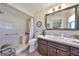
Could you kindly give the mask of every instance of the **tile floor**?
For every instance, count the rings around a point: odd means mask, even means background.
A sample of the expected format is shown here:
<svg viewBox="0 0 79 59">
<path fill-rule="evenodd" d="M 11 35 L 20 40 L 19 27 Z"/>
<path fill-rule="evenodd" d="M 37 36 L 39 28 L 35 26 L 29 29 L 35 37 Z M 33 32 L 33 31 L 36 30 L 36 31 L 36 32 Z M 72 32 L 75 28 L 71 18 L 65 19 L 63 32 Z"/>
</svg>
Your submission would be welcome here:
<svg viewBox="0 0 79 59">
<path fill-rule="evenodd" d="M 29 53 L 29 49 L 25 49 L 27 50 L 23 51 L 19 54 L 16 56 L 42 56 L 36 51 L 38 50 L 36 50 L 31 53 Z"/>
</svg>

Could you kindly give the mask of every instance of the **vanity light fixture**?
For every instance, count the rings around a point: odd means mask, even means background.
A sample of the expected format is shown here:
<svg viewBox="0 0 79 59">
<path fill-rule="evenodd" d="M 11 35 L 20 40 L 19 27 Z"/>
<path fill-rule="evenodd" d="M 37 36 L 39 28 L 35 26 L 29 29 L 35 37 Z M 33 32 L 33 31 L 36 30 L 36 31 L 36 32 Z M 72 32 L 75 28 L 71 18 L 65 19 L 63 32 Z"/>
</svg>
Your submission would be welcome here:
<svg viewBox="0 0 79 59">
<path fill-rule="evenodd" d="M 66 7 L 66 4 L 61 4 L 63 5 L 59 5 L 52 9 L 52 11 L 57 11 Z"/>
<path fill-rule="evenodd" d="M 53 12 L 52 8 L 50 9 L 49 9 L 47 13 L 49 13 Z"/>
<path fill-rule="evenodd" d="M 64 3 L 61 5 L 63 10 L 65 8 L 67 7 L 65 3 Z"/>
<path fill-rule="evenodd" d="M 52 11 L 55 11 L 55 8 L 53 8 Z"/>
<path fill-rule="evenodd" d="M 58 8 L 58 6 L 56 6 L 55 11 L 56 11 L 60 10 Z"/>
<path fill-rule="evenodd" d="M 49 13 L 57 11 L 61 9 L 62 9 L 66 8 L 66 4 L 64 2 L 63 4 L 56 6 L 55 7 L 50 9 L 48 12 Z"/>
<path fill-rule="evenodd" d="M 79 35 L 79 33 L 76 34 Z"/>
<path fill-rule="evenodd" d="M 58 9 L 61 9 L 62 6 L 60 6 L 62 5 L 58 6 Z"/>
</svg>

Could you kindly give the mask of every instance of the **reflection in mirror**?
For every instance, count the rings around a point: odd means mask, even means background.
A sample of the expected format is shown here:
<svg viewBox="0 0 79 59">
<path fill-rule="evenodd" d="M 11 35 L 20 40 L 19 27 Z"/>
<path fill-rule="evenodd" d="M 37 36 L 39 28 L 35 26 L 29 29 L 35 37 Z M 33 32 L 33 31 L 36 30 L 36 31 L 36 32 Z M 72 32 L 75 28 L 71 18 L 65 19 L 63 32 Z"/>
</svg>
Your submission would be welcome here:
<svg viewBox="0 0 79 59">
<path fill-rule="evenodd" d="M 57 12 L 53 13 L 50 14 L 46 16 L 47 18 L 47 24 L 46 22 L 47 29 L 75 29 L 75 8 L 70 8 L 72 9 L 69 9 Z"/>
</svg>

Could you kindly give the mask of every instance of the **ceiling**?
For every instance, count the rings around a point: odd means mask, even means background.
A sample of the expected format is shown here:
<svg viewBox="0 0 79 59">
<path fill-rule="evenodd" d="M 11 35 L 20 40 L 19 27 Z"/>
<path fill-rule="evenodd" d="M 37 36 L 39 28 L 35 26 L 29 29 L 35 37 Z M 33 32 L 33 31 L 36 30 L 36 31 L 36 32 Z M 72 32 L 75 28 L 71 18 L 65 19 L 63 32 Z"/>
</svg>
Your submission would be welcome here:
<svg viewBox="0 0 79 59">
<path fill-rule="evenodd" d="M 30 16 L 34 16 L 34 14 L 39 12 L 40 10 L 45 9 L 50 7 L 54 7 L 62 3 L 9 3 L 6 5 L 8 5 L 15 8 L 16 9 Z M 69 5 L 67 2 L 67 5 L 72 6 L 70 5 L 75 5 L 73 3 L 69 3 Z"/>
<path fill-rule="evenodd" d="M 7 4 L 25 13 L 31 16 L 32 16 L 39 11 L 43 9 L 47 8 L 56 4 L 57 3 L 11 3 Z"/>
</svg>

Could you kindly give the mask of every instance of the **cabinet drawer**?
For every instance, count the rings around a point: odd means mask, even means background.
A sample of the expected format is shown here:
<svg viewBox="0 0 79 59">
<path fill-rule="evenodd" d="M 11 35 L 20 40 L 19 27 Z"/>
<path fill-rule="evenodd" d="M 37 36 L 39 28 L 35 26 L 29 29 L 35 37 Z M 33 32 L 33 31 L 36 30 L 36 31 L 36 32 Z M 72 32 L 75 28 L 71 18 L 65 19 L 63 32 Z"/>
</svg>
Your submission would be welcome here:
<svg viewBox="0 0 79 59">
<path fill-rule="evenodd" d="M 45 44 L 47 44 L 47 41 L 43 39 L 38 38 L 38 43 Z"/>
<path fill-rule="evenodd" d="M 61 50 L 57 50 L 57 56 L 69 56 L 69 52 L 65 52 Z"/>
<path fill-rule="evenodd" d="M 40 44 L 39 42 L 38 47 L 38 52 L 42 55 L 47 56 L 48 54 L 47 50 L 47 46 L 43 44 Z"/>
<path fill-rule="evenodd" d="M 50 42 L 49 40 L 48 45 L 53 47 L 57 49 L 59 49 L 65 51 L 69 51 L 69 46 L 57 43 L 53 42 Z"/>
<path fill-rule="evenodd" d="M 71 54 L 79 55 L 79 48 L 71 47 Z"/>
<path fill-rule="evenodd" d="M 52 47 L 48 46 L 48 56 L 56 56 L 56 49 L 55 49 Z"/>
</svg>

